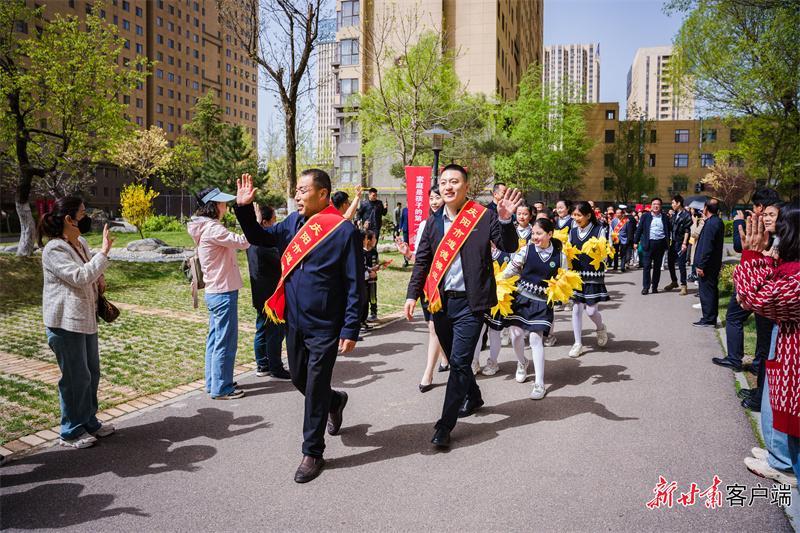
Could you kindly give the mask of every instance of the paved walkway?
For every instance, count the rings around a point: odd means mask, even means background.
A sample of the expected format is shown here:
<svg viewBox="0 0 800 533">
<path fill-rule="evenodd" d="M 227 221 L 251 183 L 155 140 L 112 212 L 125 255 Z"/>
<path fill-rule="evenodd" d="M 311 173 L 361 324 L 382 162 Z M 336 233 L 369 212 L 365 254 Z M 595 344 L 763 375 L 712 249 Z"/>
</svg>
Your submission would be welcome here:
<svg viewBox="0 0 800 533">
<path fill-rule="evenodd" d="M 240 381 L 248 396 L 232 402 L 213 401 L 197 391 L 120 419 L 117 434 L 88 450 L 49 449 L 14 461 L 0 469 L 0 522 L 8 529 L 55 528 L 104 531 L 207 530 L 216 531 L 269 530 L 445 530 L 474 531 L 545 530 L 718 530 L 790 531 L 782 510 L 762 500 L 741 508 L 706 509 L 701 500 L 692 507 L 646 509 L 660 475 L 678 484 L 675 499 L 694 482 L 703 491 L 717 474 L 723 491 L 728 484 L 772 486 L 747 472 L 741 461 L 756 443 L 748 421 L 735 396 L 732 374 L 710 364 L 709 358 L 720 350 L 714 331 L 692 329 L 694 298 L 668 294 L 639 296 L 640 272 L 613 276 L 608 285 L 615 299 L 601 308 L 613 337 L 606 350 L 589 352 L 577 361 L 566 357 L 572 334 L 566 314 L 559 315 L 556 347 L 547 349 L 547 397 L 539 403 L 526 399 L 532 385 L 513 382 L 514 357 L 509 347 L 501 352 L 501 374 L 478 378 L 488 404 L 479 414 L 461 422 L 453 433 L 454 447 L 448 452 L 435 452 L 428 443 L 441 406 L 444 386 L 421 395 L 416 388 L 425 356 L 426 329 L 423 321 L 396 323 L 368 337 L 351 356 L 340 359 L 335 368 L 335 383 L 351 395 L 341 436 L 328 439 L 328 467 L 319 479 L 307 485 L 295 485 L 291 478 L 300 458 L 301 398 L 289 383 L 251 376 Z M 587 332 L 585 343 L 594 347 L 594 335 Z"/>
</svg>

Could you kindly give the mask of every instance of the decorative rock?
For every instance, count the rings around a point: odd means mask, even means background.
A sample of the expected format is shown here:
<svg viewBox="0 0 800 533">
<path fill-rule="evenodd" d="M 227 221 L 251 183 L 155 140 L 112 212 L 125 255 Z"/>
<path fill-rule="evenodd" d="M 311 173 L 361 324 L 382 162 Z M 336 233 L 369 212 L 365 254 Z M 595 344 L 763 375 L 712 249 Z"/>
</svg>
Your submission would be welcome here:
<svg viewBox="0 0 800 533">
<path fill-rule="evenodd" d="M 146 238 L 130 242 L 126 247 L 126 250 L 130 252 L 138 252 L 155 251 L 162 247 L 167 247 L 167 244 L 159 239 L 153 238 Z"/>
<path fill-rule="evenodd" d="M 137 233 L 136 227 L 123 220 L 114 220 L 114 225 L 109 228 L 111 232 L 126 233 Z"/>
<path fill-rule="evenodd" d="M 183 252 L 185 250 L 181 247 L 164 246 L 157 249 L 157 252 L 166 255 L 178 254 Z"/>
</svg>

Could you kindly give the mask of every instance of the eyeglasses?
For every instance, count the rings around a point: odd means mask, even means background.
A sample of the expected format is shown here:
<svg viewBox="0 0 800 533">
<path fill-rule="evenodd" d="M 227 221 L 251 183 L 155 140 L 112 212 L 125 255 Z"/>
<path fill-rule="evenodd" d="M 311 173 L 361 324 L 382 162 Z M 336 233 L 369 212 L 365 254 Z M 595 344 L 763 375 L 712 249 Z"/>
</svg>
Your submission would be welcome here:
<svg viewBox="0 0 800 533">
<path fill-rule="evenodd" d="M 298 187 L 296 188 L 296 192 L 302 194 L 306 194 L 314 190 L 314 188 L 309 186 L 304 186 L 302 187 Z"/>
</svg>

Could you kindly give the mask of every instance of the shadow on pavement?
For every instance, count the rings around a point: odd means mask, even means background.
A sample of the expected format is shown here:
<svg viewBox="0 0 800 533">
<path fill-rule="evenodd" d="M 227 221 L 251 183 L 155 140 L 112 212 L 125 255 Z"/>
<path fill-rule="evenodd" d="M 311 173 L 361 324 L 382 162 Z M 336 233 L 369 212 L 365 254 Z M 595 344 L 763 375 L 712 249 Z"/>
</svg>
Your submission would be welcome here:
<svg viewBox="0 0 800 533">
<path fill-rule="evenodd" d="M 245 397 L 258 396 L 268 394 L 274 394 L 292 391 L 296 390 L 295 388 L 290 380 L 280 380 L 272 378 L 267 379 L 256 377 L 256 381 L 245 383 L 240 383 L 237 387 L 247 392 Z"/>
<path fill-rule="evenodd" d="M 612 421 L 638 420 L 637 418 L 621 417 L 612 412 L 593 398 L 585 396 L 572 397 L 550 397 L 541 402 L 534 402 L 526 398 L 494 406 L 486 406 L 475 415 L 464 420 L 472 423 L 459 422 L 452 434 L 454 447 L 463 447 L 477 445 L 495 438 L 501 431 L 545 421 L 556 421 L 583 414 L 590 413 Z M 343 428 L 340 434 L 344 446 L 355 448 L 364 447 L 375 448 L 365 452 L 328 460 L 327 468 L 344 468 L 361 466 L 372 463 L 386 461 L 419 453 L 425 455 L 437 453 L 429 441 L 434 431 L 433 422 L 400 425 L 390 429 L 369 434 L 370 424 L 362 424 Z M 505 416 L 501 420 L 490 422 L 480 422 L 481 418 L 488 414 Z"/>
<path fill-rule="evenodd" d="M 35 487 L 23 492 L 12 494 L 2 497 L 3 514 L 0 529 L 32 529 L 66 527 L 94 521 L 99 519 L 126 514 L 144 517 L 150 516 L 135 507 L 122 507 L 110 508 L 116 497 L 110 494 L 89 494 L 81 496 L 84 486 L 76 483 L 55 483 Z"/>
<path fill-rule="evenodd" d="M 200 468 L 197 463 L 207 460 L 216 455 L 216 448 L 208 445 L 188 445 L 173 447 L 177 443 L 203 437 L 215 440 L 224 440 L 256 430 L 271 427 L 271 423 L 262 421 L 262 416 L 243 416 L 235 419 L 233 413 L 215 408 L 201 408 L 194 416 L 182 417 L 169 416 L 157 422 L 118 429 L 116 434 L 104 439 L 93 447 L 83 450 L 55 448 L 14 461 L 3 469 L 35 465 L 31 470 L 23 473 L 2 475 L 2 485 L 4 489 L 17 485 L 75 478 L 87 478 L 106 473 L 111 473 L 123 478 L 136 477 L 174 471 L 194 472 Z M 6 505 L 6 498 L 19 497 L 11 494 L 2 496 L 3 522 L 15 509 Z M 48 513 L 42 510 L 42 514 L 57 517 L 61 512 Z M 231 426 L 248 426 L 231 430 Z M 61 502 L 53 502 L 60 507 Z"/>
<path fill-rule="evenodd" d="M 629 374 L 624 373 L 627 367 L 615 364 L 599 366 L 587 365 L 585 360 L 580 360 L 569 358 L 564 358 L 546 362 L 545 385 L 548 394 L 568 386 L 577 386 L 592 379 L 592 385 L 603 383 L 613 383 L 633 380 Z"/>
<path fill-rule="evenodd" d="M 345 357 L 337 359 L 334 369 L 334 376 L 332 382 L 333 388 L 356 388 L 371 384 L 383 378 L 384 375 L 403 371 L 396 367 L 392 368 L 376 369 L 378 367 L 386 367 L 387 363 L 379 361 L 365 361 L 349 359 L 346 355 Z"/>
</svg>

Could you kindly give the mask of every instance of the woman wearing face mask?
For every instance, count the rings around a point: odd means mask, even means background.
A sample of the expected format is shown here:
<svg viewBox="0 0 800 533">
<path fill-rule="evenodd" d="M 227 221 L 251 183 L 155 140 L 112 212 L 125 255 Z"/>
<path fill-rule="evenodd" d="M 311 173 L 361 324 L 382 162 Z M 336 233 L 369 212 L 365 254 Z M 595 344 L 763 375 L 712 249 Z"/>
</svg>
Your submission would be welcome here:
<svg viewBox="0 0 800 533">
<path fill-rule="evenodd" d="M 58 384 L 61 410 L 60 445 L 74 448 L 85 448 L 93 445 L 99 437 L 107 437 L 115 431 L 111 424 L 103 425 L 96 417 L 98 405 L 97 396 L 100 374 L 96 311 L 99 296 L 105 289 L 103 274 L 109 264 L 108 254 L 113 242 L 106 225 L 103 231 L 102 251 L 92 257 L 87 241 L 80 235 L 91 229 L 91 220 L 81 199 L 76 197 L 65 197 L 57 200 L 52 211 L 41 217 L 39 224 L 39 245 L 43 246 L 42 235 L 49 239 L 42 252 L 43 282 L 43 315 L 49 346 L 55 354 L 62 374 Z"/>
<path fill-rule="evenodd" d="M 433 372 L 439 361 L 439 372 L 449 370 L 449 364 L 434 330 L 432 319 L 425 302 L 423 302 L 423 314 L 428 327 L 429 334 L 426 366 L 419 387 L 420 392 L 425 393 L 432 389 Z M 444 203 L 437 185 L 433 185 L 430 190 L 429 197 L 430 215 L 436 213 Z M 410 250 L 408 245 L 401 237 L 395 237 L 395 243 L 397 248 L 407 261 L 414 261 L 414 255 Z M 417 229 L 415 240 L 415 251 L 418 248 L 427 220 L 423 220 Z"/>
</svg>

